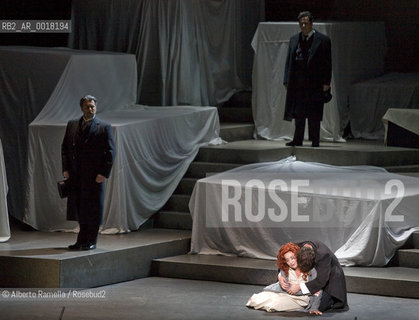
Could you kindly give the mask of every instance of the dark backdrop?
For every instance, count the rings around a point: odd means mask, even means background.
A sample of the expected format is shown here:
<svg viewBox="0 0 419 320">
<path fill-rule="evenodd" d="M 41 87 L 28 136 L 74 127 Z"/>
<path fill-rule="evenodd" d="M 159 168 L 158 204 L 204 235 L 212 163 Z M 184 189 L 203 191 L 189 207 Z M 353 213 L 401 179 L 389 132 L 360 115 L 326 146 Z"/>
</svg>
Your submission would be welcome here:
<svg viewBox="0 0 419 320">
<path fill-rule="evenodd" d="M 295 21 L 298 13 L 303 10 L 311 10 L 317 20 L 354 21 L 384 21 L 386 25 L 386 32 L 388 43 L 388 51 L 386 61 L 386 72 L 419 72 L 419 63 L 417 57 L 419 50 L 418 24 L 419 10 L 419 0 L 413 0 L 297 0 L 265 0 L 266 14 L 266 21 Z M 0 0 L 0 19 L 71 19 L 71 0 Z M 0 45 L 24 45 L 47 46 L 67 46 L 67 34 L 10 34 L 0 33 Z"/>
</svg>

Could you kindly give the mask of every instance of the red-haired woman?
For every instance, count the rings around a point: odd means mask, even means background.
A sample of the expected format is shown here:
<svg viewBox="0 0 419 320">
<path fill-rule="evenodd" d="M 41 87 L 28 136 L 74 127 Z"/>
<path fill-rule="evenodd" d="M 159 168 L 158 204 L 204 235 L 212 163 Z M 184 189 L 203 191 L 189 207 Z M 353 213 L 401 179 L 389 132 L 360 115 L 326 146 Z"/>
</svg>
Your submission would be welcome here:
<svg viewBox="0 0 419 320">
<path fill-rule="evenodd" d="M 304 295 L 300 292 L 295 295 L 290 295 L 283 290 L 278 282 L 264 288 L 261 293 L 253 294 L 246 304 L 246 306 L 271 312 L 282 311 L 308 311 L 315 314 L 322 314 L 317 310 L 320 302 L 321 292 L 316 293 L 314 296 Z M 314 268 L 309 273 L 303 273 L 299 268 L 297 262 L 297 255 L 301 247 L 293 243 L 287 243 L 280 248 L 277 257 L 277 266 L 280 271 L 280 275 L 286 278 L 289 283 L 297 283 L 306 282 L 315 278 L 317 274 Z"/>
</svg>

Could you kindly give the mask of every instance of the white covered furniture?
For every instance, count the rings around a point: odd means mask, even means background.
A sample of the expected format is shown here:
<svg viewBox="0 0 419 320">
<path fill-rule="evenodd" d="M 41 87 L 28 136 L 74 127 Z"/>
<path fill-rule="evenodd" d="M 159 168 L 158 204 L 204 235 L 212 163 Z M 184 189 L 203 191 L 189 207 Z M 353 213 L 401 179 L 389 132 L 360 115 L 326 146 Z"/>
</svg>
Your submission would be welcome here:
<svg viewBox="0 0 419 320">
<path fill-rule="evenodd" d="M 330 37 L 332 45 L 332 80 L 331 84 L 333 99 L 325 105 L 324 113 L 321 128 L 321 140 L 334 141 L 342 141 L 341 134 L 348 122 L 348 101 L 351 83 L 382 75 L 384 71 L 384 60 L 386 49 L 385 27 L 383 22 L 314 22 L 314 28 Z M 300 31 L 299 27 L 297 22 L 261 22 L 258 27 L 252 42 L 252 46 L 255 52 L 253 68 L 252 90 L 253 94 L 252 101 L 253 115 L 256 127 L 256 136 L 265 139 L 292 139 L 294 130 L 294 123 L 283 120 L 285 105 L 286 88 L 282 85 L 289 38 Z"/>
<path fill-rule="evenodd" d="M 275 260 L 279 247 L 287 242 L 296 242 L 306 240 L 320 240 L 333 250 L 342 265 L 384 266 L 414 231 L 419 230 L 419 218 L 417 211 L 419 204 L 419 178 L 392 174 L 381 168 L 368 166 L 339 167 L 317 163 L 306 163 L 290 158 L 275 162 L 251 164 L 199 180 L 195 186 L 189 205 L 193 221 L 191 245 L 191 253 L 202 254 L 217 254 Z"/>
</svg>

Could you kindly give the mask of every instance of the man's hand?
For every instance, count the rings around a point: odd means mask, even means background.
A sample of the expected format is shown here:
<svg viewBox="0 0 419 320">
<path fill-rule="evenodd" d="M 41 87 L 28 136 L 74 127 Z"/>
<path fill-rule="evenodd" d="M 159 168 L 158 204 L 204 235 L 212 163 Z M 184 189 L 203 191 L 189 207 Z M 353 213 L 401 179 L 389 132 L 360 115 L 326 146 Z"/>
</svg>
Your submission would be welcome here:
<svg viewBox="0 0 419 320">
<path fill-rule="evenodd" d="M 317 310 L 313 310 L 309 312 L 310 314 L 321 315 L 322 315 L 322 312 L 321 312 Z"/>
<path fill-rule="evenodd" d="M 63 174 L 63 175 L 65 179 L 69 179 L 70 176 L 68 171 L 64 171 Z"/>
<path fill-rule="evenodd" d="M 103 183 L 105 181 L 105 177 L 103 175 L 99 174 L 96 176 L 96 183 Z"/>
<path fill-rule="evenodd" d="M 287 289 L 287 293 L 293 295 L 295 295 L 298 291 L 302 290 L 301 289 L 299 284 L 291 284 L 289 288 Z"/>
<path fill-rule="evenodd" d="M 278 276 L 278 280 L 280 284 L 281 287 L 285 290 L 287 290 L 289 286 L 289 284 L 286 279 L 287 278 L 282 277 L 280 273 Z"/>
<path fill-rule="evenodd" d="M 330 85 L 323 85 L 323 92 L 325 92 L 329 90 L 330 89 Z"/>
</svg>

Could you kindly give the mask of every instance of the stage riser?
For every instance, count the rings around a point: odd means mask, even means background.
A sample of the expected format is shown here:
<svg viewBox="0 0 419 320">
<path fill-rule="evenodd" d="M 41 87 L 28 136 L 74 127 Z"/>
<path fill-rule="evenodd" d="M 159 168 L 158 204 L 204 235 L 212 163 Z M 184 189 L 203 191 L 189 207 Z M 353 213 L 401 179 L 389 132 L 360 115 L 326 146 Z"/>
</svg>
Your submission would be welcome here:
<svg viewBox="0 0 419 320">
<path fill-rule="evenodd" d="M 277 270 L 274 261 L 252 259 L 235 257 L 189 255 L 154 260 L 152 266 L 152 274 L 157 276 L 166 277 L 190 279 L 261 285 L 265 286 L 276 281 Z M 378 276 L 377 268 L 364 268 L 348 267 L 344 269 L 346 279 L 348 292 L 410 298 L 419 298 L 419 270 L 406 268 L 380 268 L 385 270 L 383 275 Z M 403 275 L 402 280 L 398 279 L 394 279 L 394 273 Z"/>
<path fill-rule="evenodd" d="M 277 161 L 292 155 L 291 148 L 266 149 L 258 150 L 235 149 L 221 148 L 222 149 L 207 147 L 203 147 L 205 148 L 201 148 L 195 160 L 198 161 L 211 162 L 232 163 L 243 164 L 264 162 Z"/>
<path fill-rule="evenodd" d="M 396 257 L 398 265 L 402 267 L 413 268 L 418 268 L 419 270 L 419 249 L 401 249 L 396 252 L 397 257 Z"/>
<path fill-rule="evenodd" d="M 5 288 L 50 288 L 59 287 L 60 281 L 60 269 L 61 265 L 59 260 L 14 257 L 2 256 L 0 258 L 0 287 Z"/>
<path fill-rule="evenodd" d="M 191 216 L 189 212 L 164 211 L 159 211 L 161 212 L 157 213 L 153 219 L 154 227 L 157 228 L 177 229 L 186 230 L 192 230 L 192 221 Z"/>
<path fill-rule="evenodd" d="M 190 239 L 180 239 L 177 240 L 125 249 L 105 252 L 100 252 L 101 249 L 97 249 L 86 255 L 59 260 L 57 259 L 35 259 L 23 257 L 10 257 L 4 256 L 0 257 L 0 272 L 1 276 L 0 287 L 19 288 L 88 288 L 100 286 L 146 277 L 150 275 L 151 261 L 156 258 L 188 253 L 190 246 Z"/>
<path fill-rule="evenodd" d="M 198 179 L 196 178 L 183 178 L 177 187 L 174 193 L 177 194 L 186 194 L 191 195 L 194 187 Z"/>
<path fill-rule="evenodd" d="M 419 162 L 419 152 L 412 150 L 403 150 L 403 149 L 388 151 L 352 151 L 348 150 L 344 151 L 340 151 L 327 149 L 303 148 L 295 148 L 294 153 L 298 161 L 317 162 L 334 165 L 342 165 L 346 166 L 351 165 L 368 165 L 384 167 L 389 166 L 402 166 L 418 164 Z"/>
<path fill-rule="evenodd" d="M 252 139 L 253 137 L 254 129 L 254 125 L 252 124 L 231 124 L 233 125 L 229 125 L 221 126 L 219 135 L 222 140 L 229 142 L 243 140 Z"/>
<path fill-rule="evenodd" d="M 334 165 L 369 165 L 385 167 L 388 166 L 399 166 L 414 165 L 419 163 L 419 152 L 412 149 L 408 150 L 403 149 L 388 151 L 365 151 L 343 150 L 320 148 L 303 147 L 253 150 L 204 147 L 200 149 L 196 161 L 214 162 L 235 163 L 241 164 L 263 162 L 276 161 L 295 154 L 298 161 L 317 162 Z"/>
<path fill-rule="evenodd" d="M 218 112 L 220 120 L 220 122 L 224 122 L 231 123 L 233 122 L 238 123 L 253 123 L 253 118 L 252 109 L 250 108 L 230 108 L 220 107 L 222 108 L 218 108 Z"/>
<path fill-rule="evenodd" d="M 168 211 L 189 212 L 189 208 L 188 206 L 190 198 L 190 195 L 185 195 L 173 194 L 163 208 L 163 210 Z"/>
<path fill-rule="evenodd" d="M 380 279 L 357 277 L 350 276 L 346 276 L 347 291 L 352 293 L 369 294 L 387 296 L 391 296 L 407 298 L 412 298 L 419 299 L 419 282 L 405 281 L 396 280 L 388 279 Z"/>
<path fill-rule="evenodd" d="M 209 172 L 222 172 L 239 167 L 240 165 L 241 164 L 227 163 L 223 163 L 203 162 L 196 161 L 192 162 L 185 176 L 190 177 L 198 178 L 198 179 L 206 177 L 206 173 Z"/>
<path fill-rule="evenodd" d="M 157 261 L 153 261 L 152 270 L 152 274 L 155 276 L 196 280 L 200 280 L 224 282 L 257 285 L 267 285 L 276 281 L 277 270 L 264 270 L 252 269 L 245 267 L 236 267 L 217 265 L 184 264 L 170 263 Z"/>
</svg>

